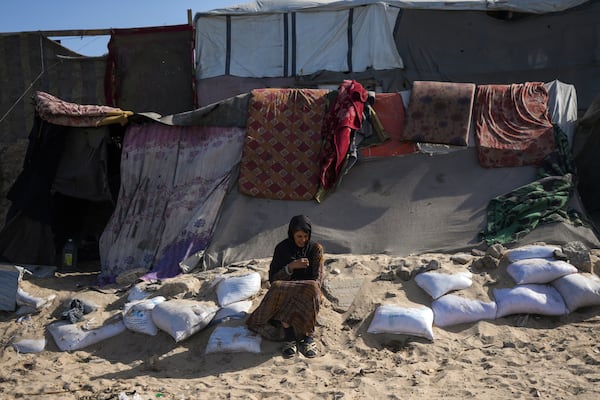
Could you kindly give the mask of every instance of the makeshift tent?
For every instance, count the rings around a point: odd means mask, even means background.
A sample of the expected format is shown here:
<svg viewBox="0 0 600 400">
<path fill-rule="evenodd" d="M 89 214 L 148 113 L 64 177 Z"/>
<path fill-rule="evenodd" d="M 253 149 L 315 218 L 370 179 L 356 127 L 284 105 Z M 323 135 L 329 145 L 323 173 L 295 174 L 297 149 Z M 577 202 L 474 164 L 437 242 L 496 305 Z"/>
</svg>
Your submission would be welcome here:
<svg viewBox="0 0 600 400">
<path fill-rule="evenodd" d="M 9 205 L 5 198 L 10 186 L 20 172 L 13 166 L 22 164 L 27 146 L 27 137 L 33 127 L 35 106 L 30 97 L 37 91 L 51 93 L 61 99 L 76 104 L 102 104 L 129 110 L 157 112 L 166 115 L 187 111 L 195 108 L 195 98 L 193 72 L 193 25 L 183 25 L 125 29 L 106 29 L 106 34 L 111 36 L 107 55 L 96 57 L 83 56 L 64 47 L 58 42 L 43 36 L 47 32 L 0 33 L 0 70 L 2 74 L 2 95 L 0 99 L 0 220 L 4 221 Z"/>
<path fill-rule="evenodd" d="M 563 131 L 571 144 L 577 111 L 588 107 L 592 93 L 598 93 L 598 63 L 593 60 L 597 26 L 600 1 L 456 2 L 354 1 L 329 1 L 258 2 L 196 15 L 196 80 L 199 109 L 161 116 L 147 106 L 128 121 L 121 155 L 119 200 L 100 241 L 103 283 L 113 281 L 120 272 L 139 267 L 149 272 L 148 278 L 169 276 L 201 264 L 208 267 L 271 255 L 273 244 L 282 237 L 290 215 L 306 213 L 315 221 L 315 236 L 329 252 L 402 254 L 427 251 L 451 251 L 480 245 L 491 198 L 511 197 L 539 179 L 539 165 L 505 166 L 502 157 L 494 158 L 488 168 L 481 167 L 478 125 L 469 120 L 473 107 L 454 107 L 462 113 L 459 133 L 445 131 L 444 139 L 437 133 L 411 131 L 413 142 L 402 142 L 403 129 L 391 129 L 395 146 L 375 151 L 355 151 L 369 135 L 361 126 L 348 143 L 347 164 L 336 166 L 337 184 L 320 203 L 296 199 L 314 191 L 291 188 L 298 170 L 281 168 L 285 190 L 269 185 L 270 195 L 288 200 L 248 196 L 256 191 L 266 192 L 250 181 L 264 175 L 243 158 L 251 119 L 261 125 L 260 115 L 248 111 L 256 88 L 307 90 L 335 91 L 343 80 L 359 81 L 366 90 L 396 97 L 392 104 L 403 106 L 398 118 L 382 118 L 383 123 L 414 128 L 415 114 L 410 108 L 421 96 L 417 82 L 436 82 L 432 87 L 461 85 L 454 106 L 478 99 L 472 87 L 545 82 L 547 114 L 543 134 L 545 147 L 527 161 L 537 163 L 554 153 L 556 142 L 550 133 Z M 591 227 L 564 220 L 540 225 L 521 230 L 516 244 L 540 240 L 555 242 L 578 240 L 595 248 L 599 243 Z M 567 175 L 572 172 L 561 172 L 560 177 L 568 184 L 567 195 L 560 195 L 560 208 L 568 206 L 586 215 Z M 138 104 L 130 86 L 112 80 L 110 89 L 128 88 L 122 100 Z M 287 131 L 275 136 L 272 150 L 295 151 L 279 147 L 296 132 Z M 239 193 L 238 165 L 245 168 L 248 193 Z M 576 50 L 564 38 L 575 37 L 582 43 Z M 486 141 L 492 152 L 499 152 L 499 141 Z M 128 43 L 124 36 L 114 39 L 114 46 Z M 314 169 L 304 185 L 313 185 Z M 122 68 L 117 57 L 111 68 Z M 123 49 L 113 55 L 129 55 Z M 314 125 L 304 132 L 314 134 Z M 387 107 L 373 107 L 378 113 Z M 316 147 L 310 147 L 312 161 Z"/>
<path fill-rule="evenodd" d="M 34 122 L 35 106 L 31 99 L 35 90 L 44 91 L 80 104 L 104 104 L 104 78 L 106 67 L 105 57 L 84 57 L 39 34 L 27 33 L 0 34 L 0 63 L 2 95 L 0 97 L 0 222 L 4 220 L 10 204 L 6 197 L 7 192 L 19 173 L 27 147 L 27 137 L 31 130 Z"/>
<path fill-rule="evenodd" d="M 112 211 L 119 184 L 119 145 L 122 135 L 120 127 L 131 113 L 113 107 L 68 103 L 46 93 L 37 91 L 34 97 L 36 114 L 22 171 L 9 190 L 7 197 L 12 202 L 4 226 L 0 232 L 0 255 L 3 259 L 17 263 L 54 265 L 68 237 L 80 245 L 82 261 L 87 257 L 97 258 L 97 242 Z"/>
<path fill-rule="evenodd" d="M 600 90 L 597 31 L 600 25 L 600 0 L 512 1 L 440 1 L 298 0 L 293 1 L 260 1 L 196 14 L 196 72 L 198 104 L 202 106 L 260 87 L 315 87 L 319 85 L 336 85 L 344 79 L 355 79 L 383 92 L 392 92 L 410 89 L 414 80 L 468 82 L 478 84 L 560 80 L 575 85 L 581 110 L 585 110 Z"/>
<path fill-rule="evenodd" d="M 128 116 L 122 143 L 119 196 L 111 216 L 104 215 L 99 244 L 101 263 L 101 283 L 111 282 L 121 273 L 137 268 L 147 271 L 146 278 L 160 278 L 175 275 L 202 265 L 208 268 L 254 258 L 270 257 L 273 245 L 284 235 L 289 215 L 308 214 L 313 220 L 315 239 L 323 243 L 328 253 L 380 253 L 400 255 L 431 251 L 456 251 L 481 245 L 480 233 L 487 223 L 486 209 L 491 199 L 528 184 L 536 179 L 537 166 L 483 168 L 479 163 L 473 132 L 469 132 L 467 146 L 446 146 L 428 154 L 414 150 L 395 157 L 385 153 L 367 158 L 361 157 L 321 204 L 311 200 L 280 200 L 249 196 L 238 191 L 238 166 L 241 162 L 247 133 L 248 111 L 253 92 L 192 111 L 162 117 L 153 113 Z M 33 170 L 27 165 L 15 186 L 20 198 L 13 198 L 22 215 L 33 215 L 37 230 L 27 230 L 27 235 L 12 235 L 14 226 L 28 227 L 22 222 L 4 227 L 3 250 L 28 242 L 5 238 L 24 238 L 32 232 L 43 238 L 58 233 L 44 216 L 31 214 L 46 210 L 56 200 L 49 195 L 53 190 L 71 198 L 80 194 L 54 171 L 73 171 L 77 168 L 58 168 L 62 163 L 75 160 L 60 161 L 56 151 L 46 151 L 49 157 L 41 158 L 43 147 L 33 146 L 37 168 Z M 563 221 L 538 225 L 529 233 L 518 238 L 514 245 L 539 241 L 561 243 L 577 240 L 591 247 L 600 245 L 591 227 Z M 544 86 L 548 92 L 548 118 L 572 137 L 574 127 L 573 110 L 577 108 L 574 87 L 554 80 Z M 415 100 L 410 92 L 401 94 L 403 101 L 395 102 L 404 108 L 400 114 L 411 116 L 410 107 Z M 64 131 L 49 135 L 42 131 L 49 145 L 64 146 Z M 576 194 L 568 205 L 586 215 Z M 49 257 L 61 246 L 58 242 L 45 253 Z M 26 261 L 45 264 L 48 259 L 38 258 Z M 25 196 L 33 188 L 41 195 Z M 51 123 L 39 117 L 38 123 L 45 126 Z M 32 239 L 39 243 L 52 243 L 47 240 Z M 395 120 L 382 114 L 382 121 Z M 64 125 L 51 125 L 65 131 Z"/>
</svg>

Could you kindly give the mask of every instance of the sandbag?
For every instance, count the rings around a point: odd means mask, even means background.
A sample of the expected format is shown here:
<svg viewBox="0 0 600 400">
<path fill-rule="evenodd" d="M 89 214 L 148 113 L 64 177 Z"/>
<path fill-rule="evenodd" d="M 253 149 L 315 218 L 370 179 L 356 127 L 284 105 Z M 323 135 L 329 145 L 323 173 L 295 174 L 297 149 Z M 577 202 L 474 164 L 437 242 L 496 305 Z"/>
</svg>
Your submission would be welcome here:
<svg viewBox="0 0 600 400">
<path fill-rule="evenodd" d="M 218 310 L 218 306 L 212 302 L 204 302 L 182 299 L 174 299 L 157 304 L 152 311 L 152 319 L 158 328 L 166 332 L 177 342 L 181 341 L 200 331 L 208 325 Z"/>
<path fill-rule="evenodd" d="M 208 341 L 205 352 L 208 353 L 225 352 L 229 353 L 236 352 L 245 352 L 260 353 L 261 337 L 252 332 L 244 326 L 230 327 L 222 326 L 218 326 L 212 333 Z"/>
<path fill-rule="evenodd" d="M 78 350 L 112 337 L 127 330 L 122 320 L 118 321 L 119 322 L 104 325 L 98 328 L 90 330 L 83 330 L 78 324 L 74 324 L 64 321 L 59 321 L 49 325 L 47 327 L 57 345 L 61 351 L 69 351 Z"/>
<path fill-rule="evenodd" d="M 158 333 L 158 328 L 152 319 L 152 311 L 156 305 L 166 301 L 166 298 L 162 296 L 157 296 L 153 298 L 125 303 L 123 311 L 123 320 L 126 327 L 132 331 L 149 335 L 154 336 Z"/>
<path fill-rule="evenodd" d="M 572 312 L 583 307 L 600 305 L 600 280 L 592 275 L 578 273 L 566 275 L 552 282 L 552 286 L 556 288 L 564 300 L 569 311 Z"/>
<path fill-rule="evenodd" d="M 432 307 L 434 315 L 434 325 L 442 327 L 485 320 L 492 320 L 496 318 L 497 307 L 495 301 L 487 302 L 479 300 L 466 298 L 451 294 L 447 294 L 432 302 Z"/>
<path fill-rule="evenodd" d="M 533 283 L 542 284 L 550 282 L 563 276 L 568 274 L 577 273 L 578 269 L 568 262 L 560 260 L 550 260 L 542 258 L 531 258 L 529 259 L 523 259 L 512 263 L 507 266 L 507 272 L 514 280 L 518 284 L 526 284 Z"/>
<path fill-rule="evenodd" d="M 429 308 L 424 306 L 408 308 L 396 305 L 382 305 L 377 307 L 372 320 L 367 331 L 369 333 L 386 333 L 410 335 L 414 336 L 423 337 L 433 341 L 433 311 Z"/>
<path fill-rule="evenodd" d="M 554 259 L 554 252 L 562 249 L 558 246 L 552 245 L 526 245 L 507 250 L 505 254 L 509 261 L 513 262 L 525 259 L 536 258 Z"/>
<path fill-rule="evenodd" d="M 257 294 L 261 287 L 261 275 L 257 272 L 253 272 L 246 274 L 226 277 L 219 282 L 216 289 L 219 306 L 223 307 L 236 302 L 248 299 Z"/>
<path fill-rule="evenodd" d="M 496 318 L 500 318 L 512 314 L 530 314 L 549 315 L 554 316 L 567 314 L 568 310 L 562 297 L 558 291 L 550 285 L 536 284 L 529 284 L 525 285 L 521 285 L 511 288 L 494 288 L 493 292 L 497 308 Z"/>
<path fill-rule="evenodd" d="M 451 291 L 456 290 L 464 289 L 472 286 L 472 273 L 468 271 L 459 272 L 455 274 L 449 274 L 429 271 L 416 275 L 414 279 L 418 286 L 424 290 L 434 299 L 436 299 Z"/>
</svg>

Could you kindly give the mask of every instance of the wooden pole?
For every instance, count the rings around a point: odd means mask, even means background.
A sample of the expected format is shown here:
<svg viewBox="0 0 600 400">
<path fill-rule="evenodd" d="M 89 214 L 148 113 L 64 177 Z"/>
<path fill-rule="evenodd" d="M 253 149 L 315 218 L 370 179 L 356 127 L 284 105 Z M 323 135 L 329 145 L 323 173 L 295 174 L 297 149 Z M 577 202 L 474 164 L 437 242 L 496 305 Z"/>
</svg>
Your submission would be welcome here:
<svg viewBox="0 0 600 400">
<path fill-rule="evenodd" d="M 41 31 L 30 31 L 18 32 L 0 33 L 0 36 L 6 36 L 18 34 L 39 34 L 47 37 L 64 36 L 92 36 L 107 35 L 111 35 L 111 29 L 88 29 L 84 30 L 63 30 Z"/>
</svg>

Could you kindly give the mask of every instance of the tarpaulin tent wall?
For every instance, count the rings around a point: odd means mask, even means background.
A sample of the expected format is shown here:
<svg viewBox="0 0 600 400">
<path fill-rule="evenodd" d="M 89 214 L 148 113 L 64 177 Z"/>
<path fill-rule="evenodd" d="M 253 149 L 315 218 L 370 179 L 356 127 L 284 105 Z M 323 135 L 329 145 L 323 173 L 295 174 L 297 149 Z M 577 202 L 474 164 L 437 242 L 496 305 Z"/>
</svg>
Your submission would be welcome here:
<svg viewBox="0 0 600 400">
<path fill-rule="evenodd" d="M 165 116 L 195 109 L 195 98 L 193 74 L 193 25 L 178 25 L 146 28 L 116 29 L 111 30 L 111 38 L 108 44 L 107 70 L 105 83 L 106 87 L 106 104 L 138 112 L 155 112 Z"/>
<path fill-rule="evenodd" d="M 35 107 L 32 97 L 36 90 L 52 93 L 61 98 L 81 104 L 104 104 L 104 78 L 106 67 L 106 57 L 84 57 L 39 34 L 0 34 L 0 211 L 0 220 L 3 224 L 9 204 L 5 197 L 7 191 L 18 175 L 27 146 L 27 138 L 33 126 Z"/>
<path fill-rule="evenodd" d="M 590 216 L 594 221 L 596 226 L 600 226 L 600 169 L 598 165 L 598 154 L 600 154 L 600 95 L 598 95 L 592 104 L 586 111 L 584 115 L 577 120 L 575 131 L 576 133 L 573 145 L 573 151 L 580 178 L 578 188 Z"/>
<path fill-rule="evenodd" d="M 484 83 L 504 83 L 559 80 L 576 85 L 581 109 L 587 108 L 600 88 L 597 31 L 600 27 L 600 1 L 456 1 L 304 1 L 289 2 L 261 1 L 196 14 L 196 72 L 198 104 L 202 106 L 259 87 L 305 87 L 326 83 L 337 83 L 343 79 L 372 80 L 381 91 L 390 92 L 409 89 L 414 80 L 427 80 Z"/>
</svg>

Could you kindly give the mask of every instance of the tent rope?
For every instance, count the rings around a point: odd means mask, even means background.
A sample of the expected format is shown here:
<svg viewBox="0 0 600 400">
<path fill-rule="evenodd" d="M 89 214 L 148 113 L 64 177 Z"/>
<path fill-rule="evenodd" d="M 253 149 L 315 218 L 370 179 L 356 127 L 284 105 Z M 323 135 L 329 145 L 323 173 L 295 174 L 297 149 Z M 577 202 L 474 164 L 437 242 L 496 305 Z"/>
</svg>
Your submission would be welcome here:
<svg viewBox="0 0 600 400">
<path fill-rule="evenodd" d="M 64 61 L 60 59 L 46 70 L 44 62 L 44 51 L 43 47 L 42 36 L 40 36 L 40 55 L 42 70 L 38 75 L 29 85 L 12 105 L 0 119 L 1 124 L 6 118 L 25 96 L 31 89 L 38 80 L 49 70 L 53 68 L 58 64 Z"/>
</svg>

